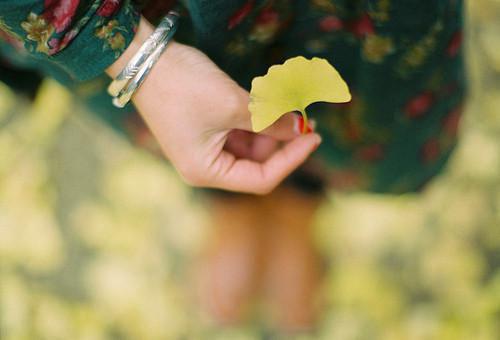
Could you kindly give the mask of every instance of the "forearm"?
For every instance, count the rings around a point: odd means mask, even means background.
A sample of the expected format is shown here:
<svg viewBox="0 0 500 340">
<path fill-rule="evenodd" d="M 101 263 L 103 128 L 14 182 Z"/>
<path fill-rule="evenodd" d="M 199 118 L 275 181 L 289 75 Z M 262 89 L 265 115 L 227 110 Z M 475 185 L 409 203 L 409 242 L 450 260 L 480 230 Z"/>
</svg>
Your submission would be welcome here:
<svg viewBox="0 0 500 340">
<path fill-rule="evenodd" d="M 112 78 L 116 77 L 132 58 L 137 51 L 154 30 L 153 26 L 143 17 L 141 17 L 137 30 L 133 39 L 127 48 L 117 60 L 111 65 L 106 69 L 106 73 Z"/>
</svg>

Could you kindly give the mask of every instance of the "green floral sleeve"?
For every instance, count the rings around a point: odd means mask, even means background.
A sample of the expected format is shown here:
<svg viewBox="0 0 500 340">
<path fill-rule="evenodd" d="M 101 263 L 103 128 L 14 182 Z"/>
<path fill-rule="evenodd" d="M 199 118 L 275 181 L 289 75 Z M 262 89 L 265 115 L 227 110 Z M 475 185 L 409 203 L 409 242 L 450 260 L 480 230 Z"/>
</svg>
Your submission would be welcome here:
<svg viewBox="0 0 500 340">
<path fill-rule="evenodd" d="M 99 75 L 120 56 L 133 38 L 139 19 L 139 14 L 129 0 L 8 0 L 0 2 L 0 43 L 11 45 L 17 50 L 40 63 L 49 64 L 55 68 L 62 69 L 73 79 L 81 81 L 91 79 Z"/>
</svg>

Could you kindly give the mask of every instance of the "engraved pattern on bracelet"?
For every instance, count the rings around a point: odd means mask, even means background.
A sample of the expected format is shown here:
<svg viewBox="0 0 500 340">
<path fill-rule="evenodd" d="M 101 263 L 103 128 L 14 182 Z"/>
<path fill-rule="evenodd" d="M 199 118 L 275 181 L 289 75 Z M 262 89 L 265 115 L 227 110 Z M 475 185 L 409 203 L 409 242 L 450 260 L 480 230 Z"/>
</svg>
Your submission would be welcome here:
<svg viewBox="0 0 500 340">
<path fill-rule="evenodd" d="M 166 48 L 177 28 L 177 22 L 178 14 L 170 12 L 165 18 L 170 24 L 169 28 L 159 41 L 156 42 L 156 46 L 152 52 L 145 58 L 134 74 L 128 73 L 130 78 L 123 82 L 123 86 L 119 89 L 119 93 L 113 99 L 113 105 L 120 108 L 124 107 L 128 103 L 135 92 L 143 82 Z"/>
<path fill-rule="evenodd" d="M 138 72 L 140 68 L 154 52 L 162 42 L 164 37 L 174 28 L 178 14 L 175 12 L 171 11 L 163 18 L 158 26 L 152 34 L 150 35 L 125 67 L 111 83 L 108 88 L 108 93 L 115 98 L 126 87 L 128 83 Z"/>
</svg>

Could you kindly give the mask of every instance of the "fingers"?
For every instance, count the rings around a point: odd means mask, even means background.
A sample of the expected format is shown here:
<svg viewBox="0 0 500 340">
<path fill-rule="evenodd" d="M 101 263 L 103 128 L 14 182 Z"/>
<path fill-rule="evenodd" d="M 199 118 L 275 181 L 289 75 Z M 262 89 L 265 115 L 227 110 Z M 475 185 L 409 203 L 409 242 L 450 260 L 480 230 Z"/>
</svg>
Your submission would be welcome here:
<svg viewBox="0 0 500 340">
<path fill-rule="evenodd" d="M 288 112 L 281 116 L 279 119 L 266 129 L 258 133 L 260 134 L 270 136 L 277 140 L 284 141 L 289 141 L 306 132 L 306 133 L 313 132 L 315 127 L 315 122 L 311 119 L 309 125 L 304 128 L 304 121 L 301 114 L 296 112 Z M 229 111 L 233 113 L 229 116 L 226 122 L 226 128 L 230 130 L 236 129 L 253 132 L 251 120 L 251 114 L 248 109 L 249 97 L 249 93 L 241 88 L 231 100 L 228 100 L 229 106 Z"/>
<path fill-rule="evenodd" d="M 212 166 L 212 171 L 214 171 L 214 181 L 209 185 L 227 190 L 260 194 L 265 194 L 271 191 L 294 170 L 307 159 L 307 158 L 318 146 L 321 142 L 321 136 L 311 133 L 299 137 L 289 142 L 282 148 L 278 150 L 264 163 L 260 163 L 246 159 L 237 159 L 231 154 L 225 151 L 222 151 Z"/>
<path fill-rule="evenodd" d="M 278 140 L 286 141 L 291 140 L 302 134 L 302 130 L 303 122 L 301 115 L 293 112 L 291 112 L 284 115 L 269 127 L 260 133 L 274 138 Z"/>
<path fill-rule="evenodd" d="M 253 133 L 241 130 L 233 130 L 228 134 L 224 149 L 232 154 L 237 158 L 244 158 L 260 162 L 267 160 L 271 154 L 272 154 L 280 147 L 280 143 L 273 138 L 268 136 Z"/>
<path fill-rule="evenodd" d="M 281 143 L 277 141 L 273 138 L 265 135 L 253 134 L 253 142 L 252 147 L 251 157 L 246 157 L 259 162 L 263 162 L 267 160 L 275 151 L 281 147 Z"/>
<path fill-rule="evenodd" d="M 284 115 L 269 127 L 258 133 L 268 136 L 272 137 L 277 140 L 284 141 L 291 140 L 302 134 L 303 130 L 303 120 L 301 115 L 297 113 L 293 112 L 289 112 Z M 248 115 L 248 119 L 241 119 L 237 124 L 235 128 L 247 131 L 253 131 L 251 126 L 250 115 Z M 314 127 L 312 123 L 306 128 L 306 132 L 312 132 Z"/>
</svg>

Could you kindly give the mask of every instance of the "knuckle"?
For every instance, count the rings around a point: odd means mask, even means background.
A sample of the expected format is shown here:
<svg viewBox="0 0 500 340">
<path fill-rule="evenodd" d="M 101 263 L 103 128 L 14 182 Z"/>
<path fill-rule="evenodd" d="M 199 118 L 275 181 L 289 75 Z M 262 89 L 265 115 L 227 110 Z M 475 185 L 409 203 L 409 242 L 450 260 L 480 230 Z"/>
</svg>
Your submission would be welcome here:
<svg viewBox="0 0 500 340">
<path fill-rule="evenodd" d="M 245 119 L 249 117 L 242 117 L 247 111 L 246 109 L 247 101 L 243 95 L 237 92 L 233 92 L 225 97 L 224 102 L 225 100 L 225 107 L 230 116 L 229 119 Z"/>
<path fill-rule="evenodd" d="M 230 92 L 230 93 L 226 95 L 224 101 L 225 99 L 226 108 L 232 111 L 238 111 L 242 104 L 242 96 L 237 92 Z"/>
</svg>

